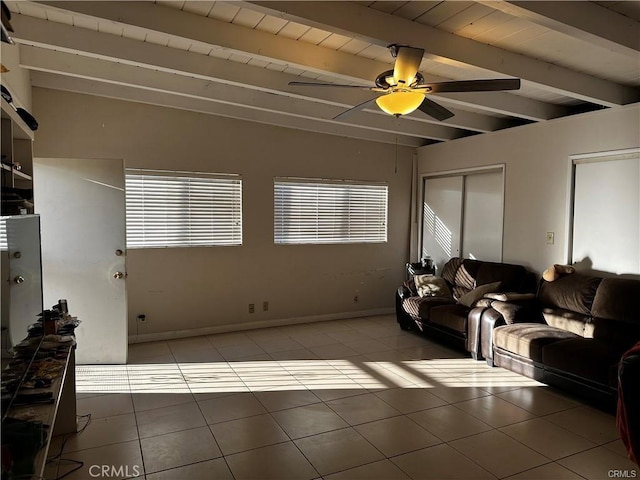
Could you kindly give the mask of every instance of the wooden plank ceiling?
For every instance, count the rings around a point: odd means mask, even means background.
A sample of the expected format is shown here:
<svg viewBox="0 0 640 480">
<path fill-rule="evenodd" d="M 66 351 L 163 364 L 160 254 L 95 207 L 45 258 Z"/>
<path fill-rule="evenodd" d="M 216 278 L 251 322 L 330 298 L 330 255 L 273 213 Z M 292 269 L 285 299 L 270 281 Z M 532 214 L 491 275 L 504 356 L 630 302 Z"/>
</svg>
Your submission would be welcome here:
<svg viewBox="0 0 640 480">
<path fill-rule="evenodd" d="M 154 104 L 323 133 L 414 146 L 434 143 L 603 108 L 614 108 L 640 101 L 640 1 L 479 1 L 377 1 L 373 2 L 267 1 L 244 2 L 198 1 L 117 2 L 110 1 L 60 2 L 8 1 L 23 66 L 31 71 L 32 84 L 36 86 Z M 442 123 L 418 111 L 397 119 L 380 111 L 375 105 L 342 121 L 332 120 L 337 114 L 372 97 L 369 91 L 354 89 L 292 87 L 290 81 L 315 81 L 370 86 L 378 74 L 393 67 L 393 59 L 387 47 L 394 42 L 425 49 L 420 70 L 428 82 L 517 77 L 522 79 L 522 88 L 514 92 L 440 93 L 430 97 L 456 114 Z"/>
</svg>

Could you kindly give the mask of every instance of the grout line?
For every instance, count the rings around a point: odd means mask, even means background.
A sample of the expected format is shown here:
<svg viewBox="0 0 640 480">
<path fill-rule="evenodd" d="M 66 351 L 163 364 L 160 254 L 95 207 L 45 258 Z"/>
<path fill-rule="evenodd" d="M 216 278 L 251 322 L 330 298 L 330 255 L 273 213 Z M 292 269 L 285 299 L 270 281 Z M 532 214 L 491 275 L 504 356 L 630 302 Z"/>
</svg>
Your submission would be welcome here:
<svg viewBox="0 0 640 480">
<path fill-rule="evenodd" d="M 145 479 L 147 474 L 147 469 L 145 465 L 144 452 L 142 446 L 142 440 L 140 432 L 140 428 L 133 398 L 133 394 L 129 393 L 130 396 L 135 423 L 138 440 L 138 446 L 140 453 L 140 457 L 142 464 L 142 468 Z M 131 392 L 131 384 L 129 376 L 129 371 L 127 367 L 124 371 L 125 371 L 127 379 L 127 383 L 129 387 L 129 391 Z"/>
<path fill-rule="evenodd" d="M 539 415 L 524 408 L 514 402 L 498 396 L 506 392 L 526 387 L 524 386 L 517 386 L 510 390 L 491 391 L 491 386 L 477 386 L 473 385 L 474 372 L 458 373 L 452 376 L 466 384 L 466 380 L 470 381 L 468 388 L 477 388 L 485 393 L 479 397 L 469 398 L 460 400 L 450 401 L 430 391 L 431 389 L 427 388 L 411 383 L 412 388 L 416 386 L 445 402 L 445 404 L 424 408 L 419 410 L 406 413 L 399 411 L 397 415 L 371 420 L 355 425 L 350 425 L 337 411 L 333 409 L 329 403 L 358 396 L 370 394 L 395 410 L 394 406 L 377 395 L 376 392 L 384 391 L 397 388 L 400 389 L 407 388 L 398 386 L 393 387 L 389 386 L 381 388 L 372 388 L 366 386 L 368 383 L 366 378 L 359 382 L 358 378 L 352 378 L 351 370 L 345 369 L 343 372 L 330 363 L 334 360 L 349 360 L 349 357 L 340 356 L 339 358 L 331 359 L 323 358 L 304 360 L 300 360 L 300 362 L 313 361 L 332 368 L 328 372 L 321 374 L 332 376 L 324 383 L 328 383 L 338 378 L 348 380 L 357 384 L 352 388 L 360 390 L 355 396 L 351 394 L 335 398 L 331 398 L 324 400 L 315 393 L 319 390 L 313 388 L 313 385 L 306 385 L 304 379 L 300 379 L 299 371 L 291 367 L 287 368 L 287 362 L 295 360 L 289 360 L 277 359 L 272 356 L 283 352 L 264 352 L 264 348 L 258 343 L 271 342 L 276 342 L 286 340 L 291 340 L 296 341 L 296 337 L 307 336 L 323 334 L 337 342 L 329 345 L 322 345 L 310 347 L 300 346 L 300 348 L 311 352 L 310 348 L 317 348 L 330 347 L 334 345 L 339 345 L 348 348 L 349 343 L 360 342 L 369 342 L 374 341 L 382 344 L 388 347 L 383 350 L 364 354 L 357 353 L 353 356 L 365 357 L 368 360 L 359 360 L 355 362 L 356 366 L 361 362 L 376 362 L 375 357 L 378 355 L 390 352 L 397 352 L 398 358 L 391 360 L 380 360 L 395 365 L 402 364 L 411 360 L 402 353 L 404 350 L 420 349 L 426 352 L 434 348 L 439 351 L 443 349 L 446 354 L 450 349 L 456 355 L 451 359 L 457 361 L 465 357 L 460 356 L 458 352 L 440 344 L 433 344 L 428 338 L 415 336 L 416 335 L 407 336 L 405 332 L 398 331 L 397 334 L 393 334 L 390 330 L 382 335 L 383 329 L 387 326 L 386 322 L 380 321 L 375 323 L 377 337 L 370 337 L 366 332 L 352 326 L 356 326 L 362 329 L 366 326 L 363 319 L 358 319 L 361 321 L 352 321 L 348 320 L 335 321 L 336 328 L 340 325 L 346 327 L 335 330 L 328 331 L 320 328 L 321 324 L 311 324 L 297 325 L 293 328 L 287 329 L 287 327 L 272 327 L 274 336 L 270 336 L 257 339 L 248 334 L 241 332 L 233 332 L 234 335 L 241 334 L 247 337 L 247 342 L 236 345 L 221 345 L 220 348 L 227 347 L 237 347 L 241 349 L 243 345 L 256 345 L 268 357 L 272 359 L 268 362 L 273 362 L 277 365 L 277 369 L 273 370 L 273 374 L 277 376 L 282 374 L 294 377 L 291 381 L 295 380 L 297 387 L 302 386 L 302 391 L 311 393 L 316 397 L 316 401 L 302 405 L 297 405 L 277 410 L 269 411 L 265 403 L 262 402 L 257 394 L 261 392 L 269 392 L 269 390 L 260 390 L 259 387 L 250 387 L 251 382 L 244 378 L 242 370 L 237 364 L 234 369 L 233 362 L 242 361 L 242 359 L 215 361 L 223 365 L 236 375 L 233 377 L 238 380 L 244 387 L 248 389 L 248 392 L 230 392 L 226 395 L 220 397 L 216 396 L 212 400 L 220 398 L 224 398 L 242 393 L 251 393 L 252 398 L 254 399 L 264 408 L 265 412 L 245 416 L 240 418 L 227 420 L 210 424 L 206 423 L 206 417 L 199 402 L 206 400 L 198 400 L 197 394 L 190 388 L 195 385 L 193 382 L 187 382 L 188 375 L 177 360 L 169 341 L 162 341 L 167 347 L 168 351 L 173 359 L 172 365 L 176 366 L 182 381 L 187 385 L 189 395 L 196 404 L 199 411 L 205 420 L 205 423 L 214 439 L 221 454 L 220 458 L 224 459 L 226 465 L 233 476 L 233 473 L 226 457 L 237 454 L 249 452 L 253 450 L 288 443 L 293 443 L 302 456 L 307 460 L 319 477 L 321 476 L 313 464 L 295 442 L 299 440 L 342 430 L 350 429 L 361 437 L 372 447 L 382 455 L 384 459 L 391 461 L 393 458 L 431 448 L 436 446 L 445 445 L 453 449 L 483 470 L 493 475 L 485 468 L 467 456 L 462 452 L 449 445 L 453 442 L 481 434 L 493 431 L 497 431 L 506 435 L 511 439 L 528 449 L 535 450 L 506 433 L 501 431 L 500 428 L 539 418 L 544 419 L 549 416 L 583 407 L 583 404 L 565 408 L 545 415 Z M 404 417 L 415 424 L 423 430 L 438 439 L 441 442 L 425 448 L 419 448 L 390 456 L 386 455 L 378 449 L 363 435 L 358 431 L 356 427 L 382 421 L 392 418 L 399 418 Z M 279 441 L 272 444 L 240 451 L 229 455 L 225 455 L 213 431 L 213 426 L 217 424 L 241 420 L 267 414 L 274 423 L 286 436 L 288 440 Z M 442 407 L 449 407 L 453 407 L 487 425 L 490 429 L 483 432 L 477 432 L 447 441 L 444 440 L 416 421 L 410 416 L 412 415 Z M 319 404 L 323 405 L 348 424 L 346 426 L 293 439 L 289 433 L 280 425 L 275 415 L 280 412 Z M 500 400 L 503 400 L 533 415 L 533 418 L 523 420 L 497 427 L 488 424 L 480 418 L 460 408 L 458 404 L 487 397 L 492 396 Z M 131 382 L 128 369 L 126 369 L 127 381 L 129 388 L 129 394 L 133 405 L 138 437 L 138 443 L 140 450 L 144 468 L 144 454 L 142 450 L 139 425 L 137 415 L 154 409 L 145 410 L 140 412 L 136 411 L 131 390 Z M 399 338 L 415 338 L 422 338 L 425 342 L 425 345 L 393 346 L 395 342 L 390 339 Z M 573 455 L 595 449 L 606 445 L 609 441 L 602 443 L 595 442 L 579 434 L 554 423 L 549 422 L 558 427 L 588 440 L 593 443 L 596 443 L 596 446 L 580 452 L 573 453 Z M 218 348 L 211 340 L 212 335 L 205 335 L 205 337 L 216 353 L 220 354 Z M 345 471 L 371 464 L 382 460 L 382 459 L 377 460 L 352 467 L 339 471 Z M 375 372 L 379 372 L 378 368 L 382 368 L 395 374 L 395 371 L 384 366 L 375 366 Z M 433 372 L 441 374 L 447 372 L 446 368 L 439 369 L 435 368 Z M 345 335 L 345 333 L 354 334 L 359 336 L 362 340 L 354 340 L 351 335 Z M 338 339 L 341 334 L 347 338 L 352 338 L 346 342 Z M 429 377 L 429 371 L 422 371 L 419 373 L 423 376 Z M 180 404 L 170 405 L 167 407 L 191 404 L 193 402 L 186 402 Z M 436 380 L 435 382 L 443 388 L 458 388 L 442 385 Z M 192 427 L 178 431 L 190 430 L 203 427 Z M 205 462 L 214 459 L 208 459 L 201 462 L 194 462 L 189 465 Z M 542 465 L 539 465 L 523 471 L 529 471 Z M 557 459 L 544 464 L 557 463 Z M 271 392 L 279 392 L 283 390 L 271 390 Z M 472 371 L 475 366 L 475 364 L 469 367 Z M 151 394 L 154 392 L 146 392 L 142 394 Z M 398 468 L 403 471 L 398 465 L 392 462 Z M 376 377 L 369 372 L 369 376 Z M 109 395 L 108 392 L 100 395 Z M 141 371 L 140 376 L 145 374 Z M 423 358 L 423 360 L 428 360 L 428 358 Z M 337 338 L 333 337 L 332 332 Z M 221 335 L 230 335 L 223 333 Z M 562 396 L 561 392 L 557 394 Z M 183 466 L 171 468 L 180 468 Z M 540 452 L 536 452 L 543 456 Z M 481 374 L 485 372 L 478 372 Z"/>
</svg>

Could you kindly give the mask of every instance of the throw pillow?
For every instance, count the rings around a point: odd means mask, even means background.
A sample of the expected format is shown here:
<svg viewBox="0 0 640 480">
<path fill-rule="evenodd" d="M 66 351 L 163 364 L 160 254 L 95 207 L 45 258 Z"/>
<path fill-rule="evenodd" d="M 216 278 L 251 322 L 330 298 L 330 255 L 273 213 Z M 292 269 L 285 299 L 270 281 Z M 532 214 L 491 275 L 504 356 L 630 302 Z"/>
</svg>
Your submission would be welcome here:
<svg viewBox="0 0 640 480">
<path fill-rule="evenodd" d="M 470 308 L 479 300 L 486 294 L 495 292 L 499 290 L 502 282 L 495 282 L 493 283 L 487 284 L 479 286 L 476 288 L 463 295 L 459 298 L 457 303 L 464 305 L 469 308 Z"/>
<path fill-rule="evenodd" d="M 542 274 L 542 278 L 546 281 L 548 282 L 552 282 L 556 280 L 559 276 L 557 272 L 554 267 L 555 266 L 551 266 L 545 270 Z"/>
<path fill-rule="evenodd" d="M 446 297 L 451 298 L 452 294 L 446 282 L 443 278 L 432 275 L 415 275 L 414 280 L 419 297 Z"/>
<path fill-rule="evenodd" d="M 565 275 L 569 275 L 575 273 L 575 267 L 568 265 L 555 264 L 543 271 L 542 277 L 545 281 L 550 282 L 554 281 L 561 276 Z"/>
</svg>

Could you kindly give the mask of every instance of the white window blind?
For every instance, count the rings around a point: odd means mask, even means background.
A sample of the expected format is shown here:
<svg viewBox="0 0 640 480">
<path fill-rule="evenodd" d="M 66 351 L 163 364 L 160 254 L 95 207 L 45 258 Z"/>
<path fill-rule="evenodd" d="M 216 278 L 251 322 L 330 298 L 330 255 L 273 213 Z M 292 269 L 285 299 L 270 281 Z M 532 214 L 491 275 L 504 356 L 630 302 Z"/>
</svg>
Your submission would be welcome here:
<svg viewBox="0 0 640 480">
<path fill-rule="evenodd" d="M 387 214 L 388 186 L 381 184 L 365 184 L 329 181 L 308 181 L 296 179 L 275 179 L 274 184 L 274 240 L 276 244 L 368 243 L 387 241 Z"/>
<path fill-rule="evenodd" d="M 172 172 L 153 172 L 137 170 L 126 170 L 126 214 L 127 248 L 199 246 L 242 245 L 242 180 L 237 176 L 216 176 L 196 173 Z"/>
<path fill-rule="evenodd" d="M 601 271 L 619 274 L 640 274 L 640 150 L 636 152 L 586 155 L 574 159 L 573 224 L 571 252 L 571 261 L 584 271 Z"/>
<path fill-rule="evenodd" d="M 3 250 L 8 250 L 7 232 L 6 229 L 6 218 L 0 218 L 0 250 L 5 251 Z"/>
</svg>

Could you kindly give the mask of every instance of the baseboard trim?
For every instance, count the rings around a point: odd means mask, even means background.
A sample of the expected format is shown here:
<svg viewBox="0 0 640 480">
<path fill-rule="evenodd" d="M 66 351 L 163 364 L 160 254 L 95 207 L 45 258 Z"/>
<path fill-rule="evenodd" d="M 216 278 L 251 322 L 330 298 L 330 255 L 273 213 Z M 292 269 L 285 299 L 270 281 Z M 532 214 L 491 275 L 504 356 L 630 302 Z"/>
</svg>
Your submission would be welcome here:
<svg viewBox="0 0 640 480">
<path fill-rule="evenodd" d="M 393 314 L 396 311 L 392 308 L 382 308 L 376 309 L 352 312 L 347 312 L 291 318 L 249 322 L 240 324 L 231 324 L 200 328 L 133 335 L 129 335 L 127 343 L 132 344 L 166 340 L 221 333 L 225 333 L 263 328 L 302 324 L 334 320 L 338 320 L 362 317 Z"/>
</svg>

